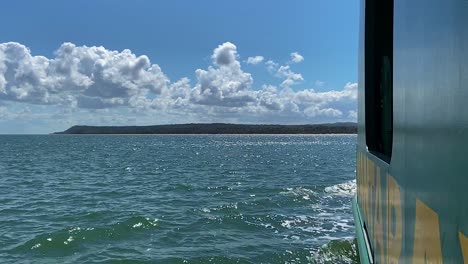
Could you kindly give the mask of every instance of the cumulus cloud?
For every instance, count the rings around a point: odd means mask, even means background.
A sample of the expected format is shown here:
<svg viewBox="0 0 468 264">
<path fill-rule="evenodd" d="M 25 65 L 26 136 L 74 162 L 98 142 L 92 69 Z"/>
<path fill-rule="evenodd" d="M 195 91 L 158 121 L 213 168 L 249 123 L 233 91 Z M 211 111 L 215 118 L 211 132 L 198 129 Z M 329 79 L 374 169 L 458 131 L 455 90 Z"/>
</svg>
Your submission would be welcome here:
<svg viewBox="0 0 468 264">
<path fill-rule="evenodd" d="M 297 73 L 296 73 L 291 70 L 289 65 L 285 66 L 280 66 L 278 70 L 277 71 L 277 76 L 287 78 L 282 82 L 281 86 L 284 87 L 289 87 L 298 83 L 304 80 L 301 74 Z"/>
<path fill-rule="evenodd" d="M 262 56 L 256 56 L 252 57 L 248 57 L 247 62 L 249 64 L 257 65 L 257 64 L 261 63 L 264 59 L 264 57 Z"/>
<path fill-rule="evenodd" d="M 137 56 L 129 50 L 117 51 L 108 50 L 103 47 L 97 47 L 77 46 L 71 43 L 63 43 L 55 53 L 55 57 L 50 59 L 42 56 L 32 56 L 30 50 L 21 44 L 13 42 L 0 44 L 0 95 L 0 99 L 19 101 L 38 104 L 69 104 L 87 108 L 105 108 L 114 106 L 127 105 L 131 98 L 146 95 L 149 91 L 158 94 L 167 87 L 169 80 L 162 72 L 159 66 L 151 63 L 147 56 Z"/>
<path fill-rule="evenodd" d="M 355 108 L 349 109 L 341 108 L 340 104 L 353 105 L 357 100 L 357 83 L 347 83 L 343 89 L 320 92 L 310 89 L 293 91 L 290 87 L 304 80 L 302 75 L 293 71 L 289 65 L 280 65 L 271 59 L 265 62 L 267 68 L 275 77 L 282 79 L 278 85 L 259 85 L 255 88 L 253 77 L 242 69 L 236 45 L 230 42 L 225 42 L 214 49 L 211 55 L 212 65 L 204 69 L 195 69 L 193 81 L 186 77 L 174 82 L 170 81 L 157 64 L 153 64 L 147 56 L 135 54 L 129 50 L 115 51 L 100 47 L 77 46 L 71 43 L 64 43 L 55 52 L 53 57 L 33 56 L 27 47 L 18 42 L 0 43 L 0 102 L 22 102 L 26 104 L 59 106 L 64 109 L 79 109 L 83 111 L 106 113 L 134 113 L 139 116 L 150 115 L 147 119 L 158 123 L 159 118 L 168 122 L 170 114 L 175 116 L 176 120 L 203 121 L 223 121 L 238 122 L 258 120 L 273 122 L 277 121 L 307 123 L 321 118 L 355 120 Z M 247 63 L 256 64 L 263 62 L 264 58 L 260 56 L 247 58 Z M 3 105 L 0 109 L 0 119 L 10 115 Z M 111 109 L 125 109 L 127 110 L 107 112 Z M 128 120 L 127 117 L 114 120 Z M 71 111 L 65 111 L 69 117 Z"/>
<path fill-rule="evenodd" d="M 272 60 L 268 60 L 265 64 L 267 66 L 267 70 L 271 73 L 274 73 L 278 70 L 279 64 L 277 63 Z"/>
<path fill-rule="evenodd" d="M 357 97 L 357 83 L 347 83 L 343 90 L 334 90 L 323 92 L 317 92 L 312 89 L 308 89 L 296 92 L 293 101 L 304 104 L 311 104 L 323 107 L 329 104 L 334 102 L 345 101 L 345 100 L 350 101 L 356 101 Z"/>
<path fill-rule="evenodd" d="M 338 117 L 342 116 L 342 112 L 340 110 L 332 108 L 323 108 L 323 109 L 318 106 L 310 106 L 304 110 L 305 115 L 306 115 L 310 117 L 322 116 L 320 115 L 331 117 Z"/>
<path fill-rule="evenodd" d="M 225 42 L 214 49 L 212 56 L 213 61 L 216 65 L 221 66 L 231 65 L 233 63 L 237 61 L 237 48 L 234 44 L 229 42 Z"/>
<path fill-rule="evenodd" d="M 291 58 L 291 62 L 295 63 L 299 63 L 303 61 L 304 59 L 304 57 L 300 54 L 298 52 L 294 52 L 290 54 Z"/>
<path fill-rule="evenodd" d="M 199 104 L 224 106 L 228 107 L 233 106 L 243 106 L 253 101 L 254 99 L 250 90 L 253 80 L 250 74 L 242 71 L 239 61 L 237 59 L 237 47 L 229 41 L 214 49 L 212 57 L 215 64 L 214 68 L 210 66 L 207 70 L 199 69 L 195 71 L 198 82 L 192 92 L 192 102 Z"/>
<path fill-rule="evenodd" d="M 281 82 L 281 87 L 286 88 L 288 88 L 299 83 L 304 80 L 303 76 L 299 73 L 296 73 L 292 71 L 290 66 L 288 65 L 281 65 L 280 67 L 280 64 L 272 60 L 267 60 L 265 64 L 269 73 L 279 78 L 283 79 L 282 84 Z"/>
</svg>

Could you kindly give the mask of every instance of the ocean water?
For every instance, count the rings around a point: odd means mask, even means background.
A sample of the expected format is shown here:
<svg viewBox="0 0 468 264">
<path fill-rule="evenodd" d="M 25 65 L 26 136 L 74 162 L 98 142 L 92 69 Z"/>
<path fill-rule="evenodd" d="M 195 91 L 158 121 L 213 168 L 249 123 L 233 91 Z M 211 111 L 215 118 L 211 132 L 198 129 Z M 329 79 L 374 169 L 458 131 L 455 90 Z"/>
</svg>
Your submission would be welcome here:
<svg viewBox="0 0 468 264">
<path fill-rule="evenodd" d="M 351 206 L 351 198 L 355 191 L 355 135 L 91 135 L 44 135 L 40 136 L 0 136 L 0 263 L 358 263 Z"/>
</svg>

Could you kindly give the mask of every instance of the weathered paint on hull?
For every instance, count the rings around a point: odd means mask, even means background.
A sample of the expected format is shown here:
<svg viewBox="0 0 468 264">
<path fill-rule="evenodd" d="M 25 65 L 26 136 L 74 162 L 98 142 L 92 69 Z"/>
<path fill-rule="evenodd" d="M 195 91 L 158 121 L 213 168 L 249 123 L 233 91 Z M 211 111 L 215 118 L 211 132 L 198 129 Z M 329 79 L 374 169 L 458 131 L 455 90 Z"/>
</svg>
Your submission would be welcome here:
<svg viewBox="0 0 468 264">
<path fill-rule="evenodd" d="M 407 193 L 389 172 L 389 165 L 369 153 L 358 151 L 357 160 L 357 183 L 358 187 L 356 204 L 360 213 L 362 224 L 366 231 L 357 231 L 365 233 L 362 237 L 358 236 L 359 241 L 367 234 L 373 254 L 372 258 L 375 263 L 409 263 L 468 263 L 468 238 L 462 230 L 458 229 L 457 218 L 443 218 L 437 210 L 430 207 L 427 202 L 420 199 L 412 193 Z M 359 243 L 360 254 L 366 250 L 364 240 Z M 355 228 L 362 228 L 357 223 Z M 436 195 L 433 200 L 440 199 Z M 451 216 L 457 215 L 455 210 Z M 443 251 L 450 251 L 449 255 Z"/>
</svg>

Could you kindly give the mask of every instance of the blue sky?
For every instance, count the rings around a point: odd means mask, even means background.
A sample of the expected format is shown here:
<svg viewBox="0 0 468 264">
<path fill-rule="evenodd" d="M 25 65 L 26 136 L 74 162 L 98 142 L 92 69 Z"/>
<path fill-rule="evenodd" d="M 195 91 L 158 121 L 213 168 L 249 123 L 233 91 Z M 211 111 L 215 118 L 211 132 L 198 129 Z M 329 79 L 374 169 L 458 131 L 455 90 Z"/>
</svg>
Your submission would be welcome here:
<svg viewBox="0 0 468 264">
<path fill-rule="evenodd" d="M 195 122 L 278 123 L 316 123 L 355 120 L 357 76 L 357 57 L 359 4 L 357 0 L 234 1 L 102 1 L 10 1 L 3 3 L 0 13 L 0 78 L 0 120 L 0 133 L 44 133 L 65 129 L 72 124 L 115 125 L 135 125 Z"/>
</svg>

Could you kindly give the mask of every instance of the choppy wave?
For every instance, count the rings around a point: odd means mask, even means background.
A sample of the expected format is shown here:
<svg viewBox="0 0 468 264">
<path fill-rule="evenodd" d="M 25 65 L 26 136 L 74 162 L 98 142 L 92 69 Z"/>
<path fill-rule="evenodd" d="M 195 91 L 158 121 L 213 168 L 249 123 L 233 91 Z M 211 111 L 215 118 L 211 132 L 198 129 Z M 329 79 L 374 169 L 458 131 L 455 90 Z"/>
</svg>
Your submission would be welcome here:
<svg viewBox="0 0 468 264">
<path fill-rule="evenodd" d="M 55 252 L 57 254 L 62 254 L 66 255 L 69 251 L 75 249 L 83 244 L 99 241 L 104 242 L 111 242 L 111 241 L 125 238 L 143 231 L 157 228 L 160 224 L 158 219 L 152 219 L 139 216 L 130 218 L 122 222 L 117 222 L 109 226 L 91 227 L 80 227 L 78 226 L 63 230 L 56 231 L 46 234 L 40 235 L 24 243 L 16 248 L 17 251 L 31 251 L 45 253 Z"/>
<path fill-rule="evenodd" d="M 312 263 L 322 264 L 329 263 L 359 263 L 359 254 L 357 248 L 356 239 L 352 240 L 333 240 L 328 243 L 324 245 L 313 254 L 313 259 Z"/>
<path fill-rule="evenodd" d="M 280 194 L 289 196 L 293 196 L 293 197 L 305 200 L 310 200 L 312 196 L 313 197 L 317 195 L 317 192 L 313 191 L 313 190 L 302 187 L 298 187 L 294 188 L 286 188 L 284 191 L 280 192 Z"/>
<path fill-rule="evenodd" d="M 356 184 L 356 180 L 352 180 L 347 182 L 338 184 L 332 186 L 326 187 L 324 191 L 329 194 L 333 195 L 346 196 L 351 196 L 355 194 L 357 188 Z"/>
<path fill-rule="evenodd" d="M 354 235 L 351 202 L 354 181 L 333 185 L 343 179 L 354 177 L 355 136 L 232 136 L 121 136 L 52 137 L 44 136 L 12 137 L 0 139 L 0 162 L 3 166 L 1 184 L 0 224 L 4 227 L 0 236 L 0 263 L 256 263 L 351 263 L 355 258 L 355 248 L 352 241 Z"/>
<path fill-rule="evenodd" d="M 277 252 L 265 253 L 251 259 L 241 257 L 209 256 L 189 258 L 168 258 L 163 260 L 164 263 L 183 263 L 194 264 L 217 263 L 237 263 L 277 263 L 288 264 L 301 263 L 324 264 L 350 264 L 359 262 L 359 257 L 355 240 L 333 240 L 316 249 L 314 249 L 286 250 L 282 252 Z"/>
</svg>

